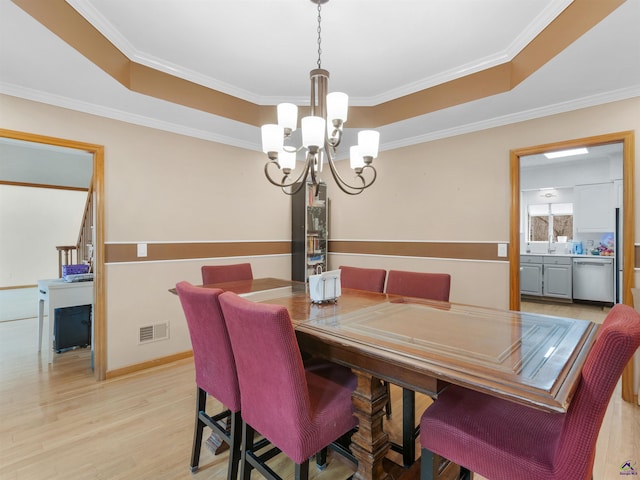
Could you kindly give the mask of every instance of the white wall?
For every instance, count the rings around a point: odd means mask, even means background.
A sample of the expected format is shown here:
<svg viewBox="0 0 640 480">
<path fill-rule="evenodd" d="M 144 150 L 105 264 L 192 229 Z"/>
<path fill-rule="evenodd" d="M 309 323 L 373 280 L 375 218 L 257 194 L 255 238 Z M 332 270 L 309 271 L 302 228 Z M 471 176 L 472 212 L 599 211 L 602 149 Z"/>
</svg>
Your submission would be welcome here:
<svg viewBox="0 0 640 480">
<path fill-rule="evenodd" d="M 88 192 L 7 185 L 0 185 L 0 287 L 35 285 L 39 279 L 54 278 L 58 277 L 58 253 L 55 246 L 76 245 Z"/>
</svg>

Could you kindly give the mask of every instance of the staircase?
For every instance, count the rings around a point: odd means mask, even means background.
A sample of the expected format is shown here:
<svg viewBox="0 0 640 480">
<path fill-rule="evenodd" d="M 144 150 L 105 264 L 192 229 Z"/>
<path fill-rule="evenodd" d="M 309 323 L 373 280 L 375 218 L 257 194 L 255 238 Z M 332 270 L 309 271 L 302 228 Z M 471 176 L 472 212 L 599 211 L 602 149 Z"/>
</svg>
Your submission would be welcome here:
<svg viewBox="0 0 640 480">
<path fill-rule="evenodd" d="M 63 265 L 76 264 L 89 264 L 89 272 L 93 272 L 94 250 L 94 224 L 95 208 L 93 190 L 93 181 L 88 190 L 81 226 L 76 245 L 66 246 L 57 246 L 58 256 L 59 277 L 62 278 L 62 269 Z"/>
</svg>

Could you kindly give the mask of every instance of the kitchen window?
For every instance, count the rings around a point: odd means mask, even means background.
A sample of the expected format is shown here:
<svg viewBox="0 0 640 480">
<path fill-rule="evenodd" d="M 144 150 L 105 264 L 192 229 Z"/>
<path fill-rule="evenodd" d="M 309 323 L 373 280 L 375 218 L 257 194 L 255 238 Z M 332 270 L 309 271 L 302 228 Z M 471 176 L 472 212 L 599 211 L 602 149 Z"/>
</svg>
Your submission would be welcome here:
<svg viewBox="0 0 640 480">
<path fill-rule="evenodd" d="M 573 203 L 549 203 L 545 204 L 529 204 L 528 209 L 529 233 L 529 241 L 534 242 L 557 242 L 559 237 L 567 237 L 564 239 L 573 239 Z"/>
</svg>

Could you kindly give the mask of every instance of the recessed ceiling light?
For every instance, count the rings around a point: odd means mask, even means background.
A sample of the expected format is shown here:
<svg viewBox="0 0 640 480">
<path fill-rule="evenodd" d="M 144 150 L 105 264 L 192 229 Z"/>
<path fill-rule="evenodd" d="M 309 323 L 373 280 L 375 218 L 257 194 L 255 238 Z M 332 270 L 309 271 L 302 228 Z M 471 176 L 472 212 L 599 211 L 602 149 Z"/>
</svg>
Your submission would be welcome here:
<svg viewBox="0 0 640 480">
<path fill-rule="evenodd" d="M 552 152 L 545 153 L 544 155 L 549 159 L 559 158 L 571 156 L 587 154 L 589 150 L 584 147 L 582 148 L 571 149 Z"/>
</svg>

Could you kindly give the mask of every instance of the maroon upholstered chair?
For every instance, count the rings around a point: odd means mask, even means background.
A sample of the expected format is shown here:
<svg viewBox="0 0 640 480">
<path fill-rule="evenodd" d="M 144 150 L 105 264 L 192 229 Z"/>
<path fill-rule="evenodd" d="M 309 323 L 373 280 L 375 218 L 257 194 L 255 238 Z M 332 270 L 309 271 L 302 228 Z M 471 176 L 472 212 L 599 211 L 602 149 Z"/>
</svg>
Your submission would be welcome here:
<svg viewBox="0 0 640 480">
<path fill-rule="evenodd" d="M 596 340 L 582 369 L 580 382 L 566 414 L 546 412 L 456 386 L 448 387 L 424 413 L 421 420 L 422 466 L 421 479 L 432 479 L 431 451 L 468 469 L 492 480 L 523 478 L 530 480 L 584 480 L 592 478 L 596 442 L 603 418 L 616 384 L 625 366 L 640 345 L 640 315 L 631 307 L 619 303 L 612 308 L 600 329 Z"/>
<path fill-rule="evenodd" d="M 393 270 L 389 270 L 386 288 L 386 293 L 433 300 L 445 301 L 449 301 L 451 277 L 450 274 L 440 273 L 417 272 Z"/>
<path fill-rule="evenodd" d="M 249 280 L 253 279 L 252 269 L 250 263 L 240 263 L 242 264 L 220 265 L 205 265 L 201 267 L 202 279 L 204 285 L 241 280 Z"/>
<path fill-rule="evenodd" d="M 418 298 L 428 299 L 449 302 L 451 275 L 442 273 L 417 272 L 394 270 L 389 270 L 386 285 L 386 293 Z M 402 388 L 403 398 L 403 437 L 402 446 L 392 444 L 393 449 L 403 454 L 403 462 L 405 466 L 410 466 L 415 460 L 415 440 L 419 434 L 420 428 L 415 426 L 415 392 L 411 390 Z M 387 389 L 388 400 L 385 407 L 388 418 L 391 414 L 391 394 L 388 382 L 384 382 Z"/>
<path fill-rule="evenodd" d="M 197 388 L 195 425 L 190 468 L 194 473 L 198 468 L 204 426 L 211 428 L 230 448 L 228 472 L 228 480 L 235 480 L 237 476 L 240 454 L 241 437 L 240 394 L 234 359 L 229 338 L 218 299 L 223 290 L 196 287 L 184 281 L 177 284 L 176 288 L 187 322 L 193 350 Z M 206 414 L 206 404 L 208 394 L 222 403 L 227 410 L 213 417 Z M 230 417 L 230 433 L 227 432 L 227 421 Z"/>
<path fill-rule="evenodd" d="M 240 297 L 232 292 L 225 292 L 219 297 L 235 358 L 241 395 L 241 402 L 243 421 L 243 438 L 241 468 L 241 478 L 249 479 L 253 467 L 269 480 L 279 478 L 254 451 L 253 438 L 255 429 L 296 463 L 296 479 L 308 479 L 308 462 L 309 458 L 354 428 L 357 423 L 352 410 L 351 395 L 355 385 L 352 374 L 332 376 L 317 375 L 312 369 L 305 370 L 293 327 L 287 309 L 281 306 L 255 303 Z M 273 457 L 269 452 L 265 454 L 267 458 Z"/>
<path fill-rule="evenodd" d="M 359 267 L 340 266 L 341 274 L 340 273 L 342 287 L 376 292 L 383 292 L 386 275 L 386 270 L 382 269 L 363 268 Z"/>
</svg>

